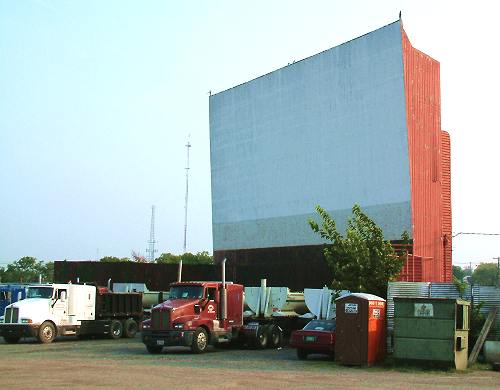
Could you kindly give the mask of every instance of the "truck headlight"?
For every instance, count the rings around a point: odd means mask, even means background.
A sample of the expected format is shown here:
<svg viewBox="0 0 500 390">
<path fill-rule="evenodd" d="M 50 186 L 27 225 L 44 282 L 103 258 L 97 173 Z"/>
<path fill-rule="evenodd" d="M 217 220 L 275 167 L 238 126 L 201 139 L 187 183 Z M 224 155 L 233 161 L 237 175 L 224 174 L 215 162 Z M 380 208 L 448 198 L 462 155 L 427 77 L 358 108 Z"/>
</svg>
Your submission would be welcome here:
<svg viewBox="0 0 500 390">
<path fill-rule="evenodd" d="M 144 329 L 148 329 L 150 328 L 150 324 L 148 323 L 142 323 L 142 328 Z"/>
<path fill-rule="evenodd" d="M 32 319 L 30 319 L 22 318 L 21 321 L 22 324 L 31 324 L 33 322 Z"/>
<path fill-rule="evenodd" d="M 176 323 L 178 324 L 173 324 L 173 328 L 179 330 L 183 329 L 184 328 L 184 324 L 182 323 Z"/>
</svg>

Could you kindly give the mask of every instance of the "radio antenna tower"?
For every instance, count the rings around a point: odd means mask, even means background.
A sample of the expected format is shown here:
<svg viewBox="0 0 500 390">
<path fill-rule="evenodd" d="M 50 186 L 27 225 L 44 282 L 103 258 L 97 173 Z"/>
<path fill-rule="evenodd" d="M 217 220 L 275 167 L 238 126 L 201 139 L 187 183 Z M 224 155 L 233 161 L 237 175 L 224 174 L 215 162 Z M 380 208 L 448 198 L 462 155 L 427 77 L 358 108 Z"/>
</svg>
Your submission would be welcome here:
<svg viewBox="0 0 500 390">
<path fill-rule="evenodd" d="M 186 253 L 187 245 L 187 216 L 188 206 L 189 174 L 189 152 L 191 145 L 188 137 L 188 141 L 186 145 L 187 155 L 187 164 L 185 169 L 186 171 L 186 180 L 185 201 L 184 230 L 183 252 Z"/>
<path fill-rule="evenodd" d="M 150 262 L 154 262 L 155 258 L 155 254 L 158 250 L 154 248 L 157 241 L 155 239 L 155 230 L 154 232 L 155 224 L 155 207 L 153 204 L 151 207 L 151 221 L 150 234 L 150 238 L 148 242 L 149 246 L 149 248 L 145 250 L 148 254 L 148 259 Z"/>
</svg>

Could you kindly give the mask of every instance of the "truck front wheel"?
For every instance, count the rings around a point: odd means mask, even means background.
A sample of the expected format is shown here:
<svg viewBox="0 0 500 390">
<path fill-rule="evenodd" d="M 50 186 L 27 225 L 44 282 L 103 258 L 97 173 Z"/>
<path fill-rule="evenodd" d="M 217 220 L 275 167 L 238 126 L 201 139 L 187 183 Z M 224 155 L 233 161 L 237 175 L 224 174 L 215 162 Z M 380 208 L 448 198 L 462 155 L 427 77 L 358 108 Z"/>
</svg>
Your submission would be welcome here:
<svg viewBox="0 0 500 390">
<path fill-rule="evenodd" d="M 208 346 L 208 337 L 207 333 L 204 328 L 199 327 L 201 328 L 197 328 L 193 336 L 193 342 L 192 340 L 191 350 L 195 353 L 201 353 L 205 352 Z"/>
<path fill-rule="evenodd" d="M 20 339 L 20 337 L 12 336 L 4 336 L 4 339 L 6 343 L 11 344 L 17 344 Z"/>
<path fill-rule="evenodd" d="M 56 330 L 54 326 L 51 322 L 47 321 L 40 326 L 38 333 L 38 341 L 41 343 L 50 343 L 55 339 L 56 335 Z"/>
</svg>

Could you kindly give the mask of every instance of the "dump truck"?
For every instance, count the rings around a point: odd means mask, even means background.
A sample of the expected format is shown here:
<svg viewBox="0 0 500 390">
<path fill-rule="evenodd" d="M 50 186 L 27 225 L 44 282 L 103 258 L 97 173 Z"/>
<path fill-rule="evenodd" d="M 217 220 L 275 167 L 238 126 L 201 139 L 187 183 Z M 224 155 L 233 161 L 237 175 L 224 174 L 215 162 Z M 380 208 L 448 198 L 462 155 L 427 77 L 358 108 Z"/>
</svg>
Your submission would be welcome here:
<svg viewBox="0 0 500 390">
<path fill-rule="evenodd" d="M 307 312 L 303 294 L 290 292 L 287 287 L 267 287 L 265 279 L 261 281 L 261 287 L 244 287 L 243 285 L 225 281 L 225 262 L 222 262 L 222 281 L 181 281 L 171 284 L 169 299 L 153 308 L 150 319 L 143 321 L 141 333 L 142 340 L 148 351 L 153 354 L 161 353 L 165 346 L 186 346 L 196 353 L 204 353 L 209 345 L 216 345 L 238 342 L 258 348 L 275 348 L 280 346 L 283 340 L 283 325 L 297 319 Z"/>
<path fill-rule="evenodd" d="M 122 337 L 133 338 L 138 330 L 138 326 L 143 317 L 142 304 L 142 295 L 138 293 L 121 293 L 111 292 L 107 288 L 90 285 L 70 284 L 46 284 L 28 286 L 25 299 L 19 301 L 9 305 L 5 309 L 3 318 L 0 324 L 0 334 L 7 343 L 17 343 L 21 337 L 36 337 L 40 343 L 50 343 L 58 336 L 65 336 L 74 335 L 84 338 L 91 335 L 105 335 L 114 339 Z"/>
</svg>

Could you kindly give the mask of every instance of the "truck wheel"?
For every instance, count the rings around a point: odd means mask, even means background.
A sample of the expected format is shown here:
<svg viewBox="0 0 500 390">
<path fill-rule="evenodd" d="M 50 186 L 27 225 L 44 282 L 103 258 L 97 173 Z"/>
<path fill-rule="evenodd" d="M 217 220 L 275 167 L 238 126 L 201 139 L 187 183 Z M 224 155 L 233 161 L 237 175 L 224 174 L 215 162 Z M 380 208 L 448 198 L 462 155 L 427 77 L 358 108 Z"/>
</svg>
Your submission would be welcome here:
<svg viewBox="0 0 500 390">
<path fill-rule="evenodd" d="M 193 342 L 192 340 L 191 350 L 195 353 L 204 353 L 206 350 L 208 346 L 208 337 L 207 332 L 202 327 L 196 329 L 193 336 Z"/>
<path fill-rule="evenodd" d="M 273 324 L 269 326 L 268 331 L 268 347 L 271 348 L 277 348 L 281 346 L 283 337 L 282 332 L 279 326 Z"/>
<path fill-rule="evenodd" d="M 109 334 L 108 336 L 112 339 L 119 339 L 121 336 L 122 338 L 123 328 L 122 323 L 118 320 L 113 320 L 110 325 Z"/>
<path fill-rule="evenodd" d="M 262 326 L 258 326 L 255 341 L 254 339 L 254 344 L 257 349 L 262 349 L 266 348 L 268 341 L 268 327 L 264 325 Z"/>
<path fill-rule="evenodd" d="M 47 321 L 43 322 L 39 329 L 38 334 L 38 341 L 41 343 L 50 343 L 55 339 L 56 335 L 56 330 L 54 326 L 51 322 Z"/>
<path fill-rule="evenodd" d="M 307 359 L 308 353 L 306 350 L 299 348 L 297 350 L 297 355 L 298 359 L 303 360 Z"/>
<path fill-rule="evenodd" d="M 151 354 L 160 354 L 162 352 L 163 348 L 162 346 L 151 345 L 147 345 L 146 347 L 147 351 Z"/>
<path fill-rule="evenodd" d="M 125 320 L 123 324 L 123 337 L 128 338 L 134 338 L 138 330 L 138 325 L 137 323 L 134 319 L 130 318 L 126 320 Z"/>
<path fill-rule="evenodd" d="M 20 339 L 20 337 L 12 336 L 4 336 L 4 339 L 6 343 L 11 344 L 17 344 Z"/>
</svg>

